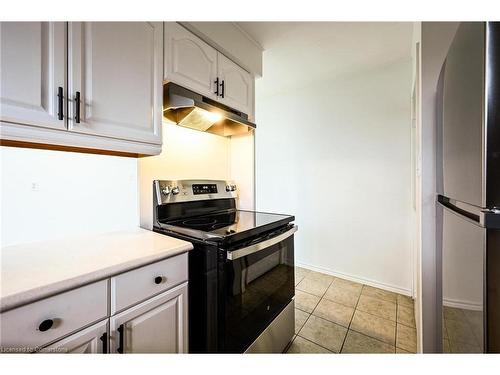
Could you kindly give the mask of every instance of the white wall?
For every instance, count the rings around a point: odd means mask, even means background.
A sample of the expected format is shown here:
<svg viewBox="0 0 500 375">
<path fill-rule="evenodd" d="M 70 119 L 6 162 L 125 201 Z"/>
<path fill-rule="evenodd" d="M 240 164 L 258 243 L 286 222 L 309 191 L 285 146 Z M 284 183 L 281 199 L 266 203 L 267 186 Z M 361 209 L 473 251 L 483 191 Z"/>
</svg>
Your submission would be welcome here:
<svg viewBox="0 0 500 375">
<path fill-rule="evenodd" d="M 176 180 L 181 179 L 200 179 L 233 180 L 238 185 L 240 198 L 240 207 L 250 209 L 254 207 L 253 192 L 253 135 L 246 135 L 230 137 L 224 137 L 179 126 L 165 122 L 163 126 L 163 140 L 162 153 L 156 156 L 146 157 L 139 159 L 140 211 L 140 226 L 148 229 L 152 228 L 152 181 L 156 179 Z"/>
<path fill-rule="evenodd" d="M 152 214 L 152 179 L 187 179 L 191 178 L 214 179 L 233 179 L 240 188 L 240 207 L 250 209 L 254 208 L 253 173 L 253 135 L 234 137 L 234 145 L 231 139 L 172 125 L 163 125 L 163 151 L 161 155 L 139 159 L 113 156 L 8 147 L 0 147 L 1 179 L 0 183 L 1 209 L 1 246 L 66 237 L 77 234 L 104 232 L 139 226 L 139 196 L 144 217 L 150 218 Z M 151 221 L 143 221 L 143 227 L 151 228 Z M 139 181 L 142 194 L 137 193 Z M 140 166 L 140 178 L 138 174 L 138 162 Z"/>
<path fill-rule="evenodd" d="M 133 158 L 44 150 L 28 149 L 9 147 L 0 147 L 1 169 L 1 245 L 5 246 L 19 243 L 51 239 L 77 234 L 111 231 L 138 226 L 137 179 L 137 160 Z"/>
<path fill-rule="evenodd" d="M 256 112 L 258 127 L 256 134 L 256 205 L 258 210 L 294 214 L 300 229 L 296 237 L 296 262 L 300 265 L 407 294 L 412 292 L 411 224 L 411 169 L 410 132 L 411 62 L 409 58 L 386 66 L 358 72 L 342 78 L 321 81 L 269 96 L 262 95 L 259 87 L 265 86 L 265 77 L 257 81 Z"/>
<path fill-rule="evenodd" d="M 139 159 L 140 210 L 140 226 L 147 229 L 152 229 L 153 209 L 152 181 L 156 179 L 170 180 L 185 179 L 228 179 L 229 173 L 229 146 L 230 138 L 223 137 L 182 127 L 172 124 L 164 123 L 162 130 L 163 143 L 161 155 L 146 157 Z"/>
<path fill-rule="evenodd" d="M 255 179 L 254 172 L 255 165 L 254 164 L 254 134 L 242 134 L 244 135 L 233 136 L 231 137 L 230 146 L 230 166 L 229 179 L 233 180 L 238 186 L 239 208 L 246 210 L 255 210 L 255 196 L 254 183 Z"/>
</svg>

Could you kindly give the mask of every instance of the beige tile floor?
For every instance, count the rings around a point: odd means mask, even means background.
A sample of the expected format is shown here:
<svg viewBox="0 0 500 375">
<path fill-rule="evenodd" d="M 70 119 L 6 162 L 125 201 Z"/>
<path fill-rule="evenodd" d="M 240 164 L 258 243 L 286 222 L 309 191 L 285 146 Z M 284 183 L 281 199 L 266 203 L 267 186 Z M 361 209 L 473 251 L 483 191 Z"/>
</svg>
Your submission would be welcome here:
<svg viewBox="0 0 500 375">
<path fill-rule="evenodd" d="M 483 312 L 443 306 L 443 351 L 446 353 L 483 353 Z"/>
<path fill-rule="evenodd" d="M 416 331 L 415 326 L 413 300 L 406 296 L 324 274 L 296 267 L 295 324 L 295 336 L 286 353 L 416 353 Z"/>
</svg>

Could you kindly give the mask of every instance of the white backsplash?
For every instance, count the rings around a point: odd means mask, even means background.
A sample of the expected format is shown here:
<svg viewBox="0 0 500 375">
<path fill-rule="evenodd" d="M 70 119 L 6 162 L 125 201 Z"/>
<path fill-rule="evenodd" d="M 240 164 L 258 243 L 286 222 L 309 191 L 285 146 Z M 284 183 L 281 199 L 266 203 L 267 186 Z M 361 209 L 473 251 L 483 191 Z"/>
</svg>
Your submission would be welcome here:
<svg viewBox="0 0 500 375">
<path fill-rule="evenodd" d="M 20 243 L 51 239 L 87 233 L 112 231 L 138 226 L 138 202 L 137 159 L 114 156 L 7 147 L 0 147 L 1 180 L 0 184 L 1 208 L 1 245 L 5 246 Z"/>
</svg>

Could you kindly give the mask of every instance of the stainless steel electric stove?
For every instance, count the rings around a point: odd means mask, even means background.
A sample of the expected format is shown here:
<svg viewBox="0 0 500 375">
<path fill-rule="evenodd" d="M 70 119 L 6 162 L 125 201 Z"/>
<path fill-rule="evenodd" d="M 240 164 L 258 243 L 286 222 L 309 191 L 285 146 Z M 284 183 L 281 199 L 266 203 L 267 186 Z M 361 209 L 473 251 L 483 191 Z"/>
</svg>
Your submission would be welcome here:
<svg viewBox="0 0 500 375">
<path fill-rule="evenodd" d="M 282 352 L 292 339 L 294 332 L 294 236 L 298 226 L 293 225 L 294 216 L 243 210 L 237 209 L 237 186 L 227 181 L 193 180 L 164 181 L 153 181 L 154 231 L 193 242 L 194 248 L 189 254 L 189 348 L 192 353 L 232 353 L 255 352 L 269 353 Z"/>
</svg>

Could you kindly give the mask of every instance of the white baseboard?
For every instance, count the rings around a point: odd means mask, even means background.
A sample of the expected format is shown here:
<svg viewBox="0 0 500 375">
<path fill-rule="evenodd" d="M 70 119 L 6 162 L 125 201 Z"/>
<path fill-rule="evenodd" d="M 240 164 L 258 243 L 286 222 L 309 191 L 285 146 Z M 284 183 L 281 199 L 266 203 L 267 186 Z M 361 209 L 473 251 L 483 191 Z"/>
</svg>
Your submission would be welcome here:
<svg viewBox="0 0 500 375">
<path fill-rule="evenodd" d="M 411 290 L 384 283 L 361 277 L 342 273 L 321 267 L 314 266 L 306 263 L 296 262 L 296 266 L 302 267 L 310 270 L 327 274 L 333 276 L 360 283 L 375 287 L 408 296 L 413 298 Z"/>
<path fill-rule="evenodd" d="M 474 302 L 459 300 L 448 299 L 444 298 L 443 301 L 443 305 L 449 307 L 457 308 L 461 309 L 477 311 L 482 311 L 483 309 L 483 305 Z"/>
</svg>

